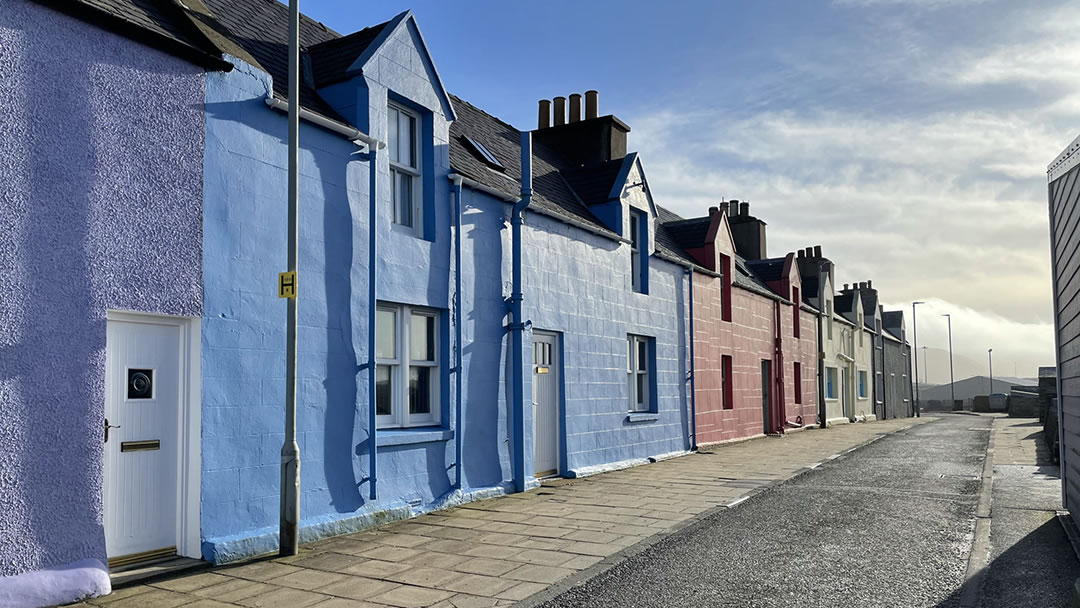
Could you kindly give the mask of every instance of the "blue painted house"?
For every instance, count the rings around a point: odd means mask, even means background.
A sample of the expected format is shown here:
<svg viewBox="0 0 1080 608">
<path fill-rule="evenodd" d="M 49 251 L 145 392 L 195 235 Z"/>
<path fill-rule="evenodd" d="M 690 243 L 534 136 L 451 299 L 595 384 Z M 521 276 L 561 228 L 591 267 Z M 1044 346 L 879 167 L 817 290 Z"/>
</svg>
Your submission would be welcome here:
<svg viewBox="0 0 1080 608">
<path fill-rule="evenodd" d="M 688 392 L 688 258 L 666 242 L 640 158 L 626 149 L 628 126 L 612 116 L 597 116 L 595 95 L 590 92 L 582 120 L 580 95 L 570 98 L 575 115 L 534 132 L 533 193 L 522 230 L 525 356 L 521 380 L 526 398 L 515 403 L 508 305 L 513 246 L 507 220 L 521 190 L 521 132 L 446 93 L 413 16 L 407 12 L 388 22 L 343 37 L 308 19 L 301 24 L 305 77 L 301 92 L 300 262 L 299 437 L 301 452 L 301 540 L 348 531 L 470 499 L 534 486 L 546 474 L 581 475 L 685 452 L 692 446 Z M 206 8 L 229 38 L 218 42 L 236 69 L 207 74 L 204 228 L 204 308 L 202 354 L 202 532 L 204 557 L 222 563 L 276 548 L 284 378 L 284 302 L 276 297 L 276 274 L 285 268 L 285 115 L 284 6 L 258 0 L 206 0 Z M 365 137 L 382 141 L 387 147 L 357 145 Z"/>
</svg>

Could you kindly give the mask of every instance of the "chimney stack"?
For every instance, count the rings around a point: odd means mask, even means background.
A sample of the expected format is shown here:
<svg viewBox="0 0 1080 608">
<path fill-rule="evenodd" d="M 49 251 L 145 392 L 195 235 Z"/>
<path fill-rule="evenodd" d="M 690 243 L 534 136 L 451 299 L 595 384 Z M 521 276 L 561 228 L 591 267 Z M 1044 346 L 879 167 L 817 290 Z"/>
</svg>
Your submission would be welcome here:
<svg viewBox="0 0 1080 608">
<path fill-rule="evenodd" d="M 813 247 L 814 257 L 818 258 L 822 257 L 822 248 L 820 245 L 816 245 Z"/>
<path fill-rule="evenodd" d="M 560 126 L 566 124 L 566 97 L 560 96 L 554 97 L 554 126 Z"/>
<path fill-rule="evenodd" d="M 861 290 L 863 290 L 867 289 L 867 285 L 866 282 L 859 282 L 858 284 L 858 288 Z"/>
<path fill-rule="evenodd" d="M 569 122 L 572 123 L 580 122 L 581 118 L 581 107 L 582 95 L 574 93 L 569 96 Z"/>
<path fill-rule="evenodd" d="M 585 92 L 585 120 L 597 118 L 598 114 L 598 92 L 595 90 L 589 90 Z"/>
<path fill-rule="evenodd" d="M 739 215 L 746 216 L 750 216 L 750 206 L 749 202 L 739 202 Z"/>
<path fill-rule="evenodd" d="M 729 212 L 729 203 L 727 202 L 723 202 L 719 203 L 719 211 L 724 214 L 727 215 Z"/>
<path fill-rule="evenodd" d="M 538 129 L 545 129 L 551 127 L 551 101 L 546 99 L 539 100 L 538 117 Z"/>
</svg>

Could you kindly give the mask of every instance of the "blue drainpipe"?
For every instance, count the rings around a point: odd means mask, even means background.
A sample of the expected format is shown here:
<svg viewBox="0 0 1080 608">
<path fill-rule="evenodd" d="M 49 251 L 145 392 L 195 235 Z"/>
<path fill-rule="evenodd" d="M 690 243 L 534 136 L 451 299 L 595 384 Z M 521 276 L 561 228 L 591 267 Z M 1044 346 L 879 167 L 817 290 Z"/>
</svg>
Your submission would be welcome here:
<svg viewBox="0 0 1080 608">
<path fill-rule="evenodd" d="M 463 431 L 462 422 L 462 335 L 461 246 L 462 180 L 459 176 L 453 183 L 455 226 L 455 297 L 454 306 L 455 328 L 455 361 L 454 365 L 455 381 L 455 486 L 458 490 L 462 490 L 462 435 Z"/>
<path fill-rule="evenodd" d="M 521 200 L 514 204 L 511 217 L 512 239 L 512 292 L 510 300 L 511 323 L 512 377 L 513 439 L 517 457 L 514 461 L 513 477 L 516 490 L 522 493 L 526 488 L 524 433 L 523 340 L 524 323 L 522 317 L 522 263 L 521 238 L 522 214 L 531 203 L 532 185 L 531 156 L 531 132 L 521 132 Z"/>
<path fill-rule="evenodd" d="M 696 401 L 695 378 L 694 339 L 694 313 L 693 284 L 693 267 L 687 266 L 687 274 L 689 285 L 689 336 L 690 374 L 690 402 L 691 434 L 691 450 L 697 450 L 696 423 Z"/>
<path fill-rule="evenodd" d="M 370 499 L 374 501 L 377 497 L 377 482 L 376 395 L 376 358 L 375 354 L 376 344 L 376 269 L 377 265 L 376 250 L 377 219 L 376 215 L 377 155 L 376 146 L 369 146 L 369 173 L 370 177 L 369 194 L 369 243 L 368 260 L 369 264 L 368 315 L 368 383 L 369 415 L 369 467 Z"/>
</svg>

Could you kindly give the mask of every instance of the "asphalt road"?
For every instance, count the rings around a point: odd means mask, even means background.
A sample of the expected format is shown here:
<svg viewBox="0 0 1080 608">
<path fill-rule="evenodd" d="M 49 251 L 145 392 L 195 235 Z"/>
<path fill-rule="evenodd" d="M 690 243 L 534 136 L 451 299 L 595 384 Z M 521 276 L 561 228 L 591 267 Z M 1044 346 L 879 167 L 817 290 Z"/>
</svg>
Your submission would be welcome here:
<svg viewBox="0 0 1080 608">
<path fill-rule="evenodd" d="M 549 600 L 544 606 L 621 607 L 871 607 L 959 607 L 968 554 L 972 542 L 981 471 L 990 434 L 991 418 L 946 414 L 941 420 L 889 436 L 803 476 L 758 495 L 732 509 L 712 514 L 584 583 Z"/>
</svg>

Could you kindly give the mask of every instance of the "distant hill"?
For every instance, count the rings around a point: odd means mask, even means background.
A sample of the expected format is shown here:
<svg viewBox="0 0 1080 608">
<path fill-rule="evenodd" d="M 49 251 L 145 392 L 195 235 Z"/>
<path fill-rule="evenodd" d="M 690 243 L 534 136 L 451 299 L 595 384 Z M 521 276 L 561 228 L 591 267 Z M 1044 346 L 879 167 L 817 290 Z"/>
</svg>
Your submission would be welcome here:
<svg viewBox="0 0 1080 608">
<path fill-rule="evenodd" d="M 955 400 L 965 400 L 978 396 L 990 394 L 990 380 L 988 376 L 974 376 L 955 382 Z M 993 380 L 993 393 L 1008 393 L 1013 385 L 1033 386 L 1038 384 L 1036 379 L 1001 377 L 995 376 Z M 940 400 L 948 402 L 950 398 L 950 384 L 944 384 L 928 388 L 920 388 L 920 397 L 923 402 L 930 400 Z"/>
<path fill-rule="evenodd" d="M 947 385 L 950 379 L 948 349 L 927 348 L 924 352 L 920 347 L 918 355 L 918 378 L 922 387 L 927 384 L 940 385 Z M 962 379 L 979 376 L 988 376 L 988 362 L 986 358 L 976 361 L 962 355 L 954 353 L 954 376 L 958 382 Z M 1007 361 L 995 359 L 994 373 L 995 379 L 1001 374 L 1002 378 L 1013 373 L 1013 365 Z M 1025 380 L 1025 384 L 1036 384 L 1036 382 Z M 925 352 L 927 361 L 922 360 Z"/>
</svg>

